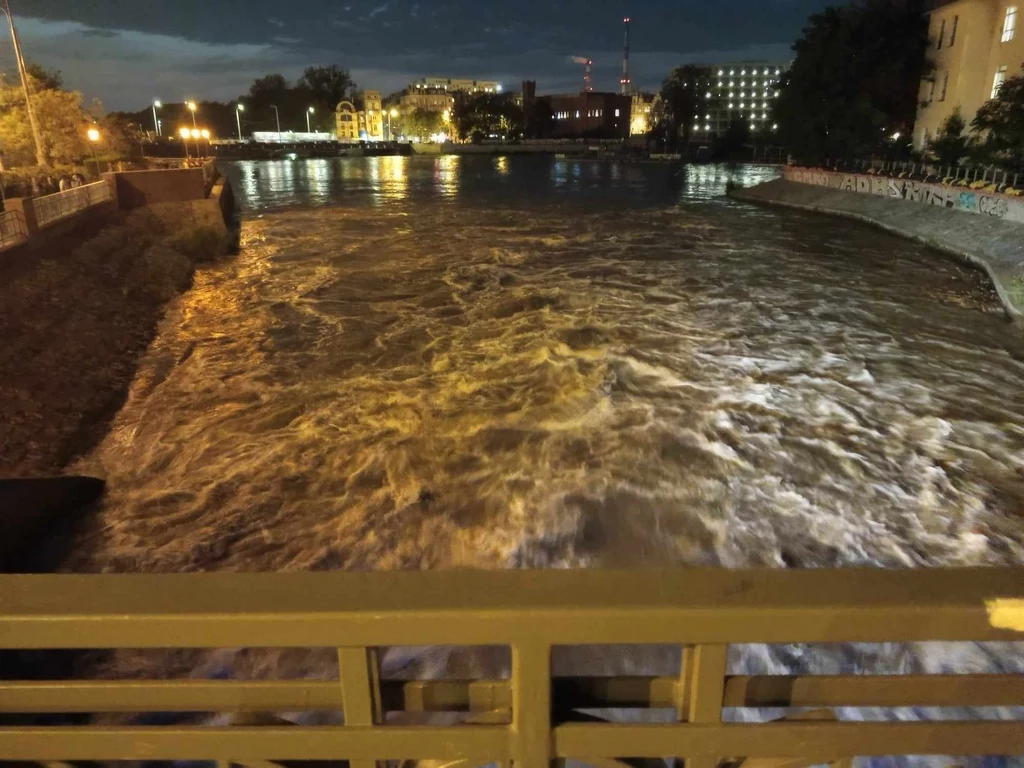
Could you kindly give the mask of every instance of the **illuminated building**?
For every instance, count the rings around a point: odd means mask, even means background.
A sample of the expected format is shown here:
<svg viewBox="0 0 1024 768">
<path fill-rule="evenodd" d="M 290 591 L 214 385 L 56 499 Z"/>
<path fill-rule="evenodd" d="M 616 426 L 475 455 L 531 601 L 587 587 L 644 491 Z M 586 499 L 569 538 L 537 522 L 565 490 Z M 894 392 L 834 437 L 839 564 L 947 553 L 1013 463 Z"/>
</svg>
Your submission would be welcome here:
<svg viewBox="0 0 1024 768">
<path fill-rule="evenodd" d="M 433 112 L 439 112 L 450 111 L 454 106 L 455 98 L 447 90 L 435 88 L 425 88 L 421 89 L 412 89 L 400 98 L 400 106 L 403 113 L 408 113 L 418 109 Z"/>
<path fill-rule="evenodd" d="M 772 115 L 773 103 L 778 96 L 780 79 L 788 67 L 788 63 L 760 61 L 746 61 L 738 63 L 702 65 L 703 75 L 697 86 L 698 97 L 704 102 L 692 117 L 692 138 L 698 141 L 725 133 L 733 120 L 740 119 L 746 121 L 751 131 L 772 130 Z"/>
<path fill-rule="evenodd" d="M 655 102 L 661 99 L 657 94 L 634 92 L 632 96 L 630 124 L 630 135 L 646 135 L 654 125 L 654 116 Z"/>
<path fill-rule="evenodd" d="M 553 115 L 552 136 L 557 137 L 627 138 L 630 132 L 631 96 L 614 93 L 594 92 L 584 92 L 577 95 L 554 95 L 537 97 L 536 102 L 547 102 Z"/>
<path fill-rule="evenodd" d="M 379 141 L 384 139 L 384 119 L 381 92 L 368 90 L 363 92 L 355 101 L 344 100 L 338 104 L 335 111 L 336 121 L 336 134 L 339 141 L 357 141 L 362 140 Z M 357 108 L 357 104 L 361 105 L 362 109 Z"/>
<path fill-rule="evenodd" d="M 408 91 L 412 93 L 418 90 L 430 90 L 434 89 L 451 93 L 458 92 L 476 93 L 480 92 L 489 93 L 502 93 L 502 85 L 495 81 L 434 77 L 425 77 L 409 86 Z"/>
<path fill-rule="evenodd" d="M 944 121 L 958 108 L 968 127 L 979 107 L 997 94 L 998 88 L 1005 79 L 1021 74 L 1024 60 L 1024 32 L 1021 28 L 1020 13 L 1024 5 L 1016 0 L 959 0 L 944 2 L 939 1 L 929 15 L 930 50 L 925 54 L 935 67 L 922 83 L 913 140 L 914 148 L 921 149 L 939 132 Z"/>
</svg>

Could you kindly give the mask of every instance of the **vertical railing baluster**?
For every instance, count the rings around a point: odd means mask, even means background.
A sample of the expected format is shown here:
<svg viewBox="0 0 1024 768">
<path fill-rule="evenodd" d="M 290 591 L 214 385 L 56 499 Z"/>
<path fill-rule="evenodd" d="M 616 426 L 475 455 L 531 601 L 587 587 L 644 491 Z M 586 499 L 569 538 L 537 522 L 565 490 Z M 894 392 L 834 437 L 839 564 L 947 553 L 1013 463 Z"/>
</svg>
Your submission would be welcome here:
<svg viewBox="0 0 1024 768">
<path fill-rule="evenodd" d="M 688 707 L 688 723 L 720 723 L 721 719 L 728 651 L 728 645 L 721 644 L 697 645 L 692 652 L 692 659 Z M 691 758 L 686 760 L 686 768 L 715 768 L 721 756 Z"/>
<path fill-rule="evenodd" d="M 338 649 L 339 671 L 339 681 L 341 685 L 344 722 L 346 726 L 373 726 L 381 723 L 382 715 L 380 693 L 379 670 L 376 649 L 361 647 L 344 647 Z M 372 760 L 349 760 L 350 768 L 374 768 L 379 764 Z"/>
<path fill-rule="evenodd" d="M 512 703 L 513 765 L 517 768 L 548 768 L 551 760 L 551 707 L 550 646 L 542 642 L 515 644 L 512 649 Z"/>
</svg>

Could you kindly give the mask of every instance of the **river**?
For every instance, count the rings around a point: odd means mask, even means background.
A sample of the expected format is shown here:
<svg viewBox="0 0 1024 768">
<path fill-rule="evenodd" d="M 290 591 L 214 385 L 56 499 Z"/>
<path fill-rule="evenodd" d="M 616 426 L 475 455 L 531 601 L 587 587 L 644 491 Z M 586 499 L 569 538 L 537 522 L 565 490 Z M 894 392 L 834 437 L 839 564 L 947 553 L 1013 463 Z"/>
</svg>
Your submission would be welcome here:
<svg viewBox="0 0 1024 768">
<path fill-rule="evenodd" d="M 742 204 L 722 197 L 727 180 L 746 185 L 777 176 L 776 168 L 707 166 L 687 168 L 545 158 L 380 158 L 234 163 L 227 167 L 243 211 L 240 254 L 199 272 L 193 289 L 172 304 L 108 438 L 75 469 L 108 478 L 108 499 L 66 568 L 84 572 L 670 566 L 909 567 L 1024 564 L 1024 339 L 1012 331 L 985 276 L 925 247 L 843 220 Z M 947 651 L 879 657 L 901 670 L 973 667 L 1024 668 L 1018 654 Z M 750 652 L 741 666 L 748 671 L 800 667 L 799 656 Z M 808 666 L 820 672 L 849 667 L 834 660 Z"/>
</svg>

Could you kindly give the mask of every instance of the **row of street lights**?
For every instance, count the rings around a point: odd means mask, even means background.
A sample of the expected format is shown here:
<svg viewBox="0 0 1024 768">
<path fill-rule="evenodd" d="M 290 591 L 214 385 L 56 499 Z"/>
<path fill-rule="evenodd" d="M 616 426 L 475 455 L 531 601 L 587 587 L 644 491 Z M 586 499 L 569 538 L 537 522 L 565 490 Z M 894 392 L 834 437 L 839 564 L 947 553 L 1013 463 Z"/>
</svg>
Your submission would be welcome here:
<svg viewBox="0 0 1024 768">
<path fill-rule="evenodd" d="M 182 128 L 179 132 L 183 139 L 194 138 L 194 131 L 198 129 L 196 117 L 197 105 L 194 101 L 187 101 L 186 106 L 191 113 L 193 122 L 193 131 L 186 135 L 186 129 Z M 158 137 L 162 135 L 160 123 L 157 112 L 163 106 L 161 100 L 153 100 L 152 107 L 155 133 Z M 236 123 L 239 141 L 243 141 L 240 116 L 245 110 L 245 105 L 239 102 L 236 106 Z M 305 114 L 307 123 L 307 133 L 312 133 L 311 122 L 311 115 L 315 114 L 315 108 L 310 106 Z M 275 120 L 279 137 L 281 133 L 279 109 L 276 105 L 268 105 L 275 111 Z M 392 116 L 397 114 L 393 109 Z M 201 132 L 208 134 L 205 129 Z"/>
</svg>

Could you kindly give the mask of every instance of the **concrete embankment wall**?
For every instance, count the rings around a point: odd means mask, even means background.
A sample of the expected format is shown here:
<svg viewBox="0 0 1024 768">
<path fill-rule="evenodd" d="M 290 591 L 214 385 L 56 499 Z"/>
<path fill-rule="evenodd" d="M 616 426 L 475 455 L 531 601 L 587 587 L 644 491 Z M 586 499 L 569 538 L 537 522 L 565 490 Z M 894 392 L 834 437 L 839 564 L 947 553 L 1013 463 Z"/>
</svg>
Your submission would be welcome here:
<svg viewBox="0 0 1024 768">
<path fill-rule="evenodd" d="M 591 146 L 599 146 L 596 142 L 590 144 L 579 143 L 539 142 L 537 143 L 511 144 L 413 144 L 413 154 L 420 155 L 537 155 L 546 154 L 562 154 L 578 156 L 592 153 Z"/>
<path fill-rule="evenodd" d="M 896 179 L 865 177 L 814 170 L 789 168 L 784 178 L 748 188 L 731 190 L 730 196 L 744 201 L 779 205 L 832 214 L 864 221 L 968 260 L 988 272 L 1009 315 L 1016 321 L 1024 321 L 1024 222 L 1024 202 L 1012 197 Z"/>
</svg>

